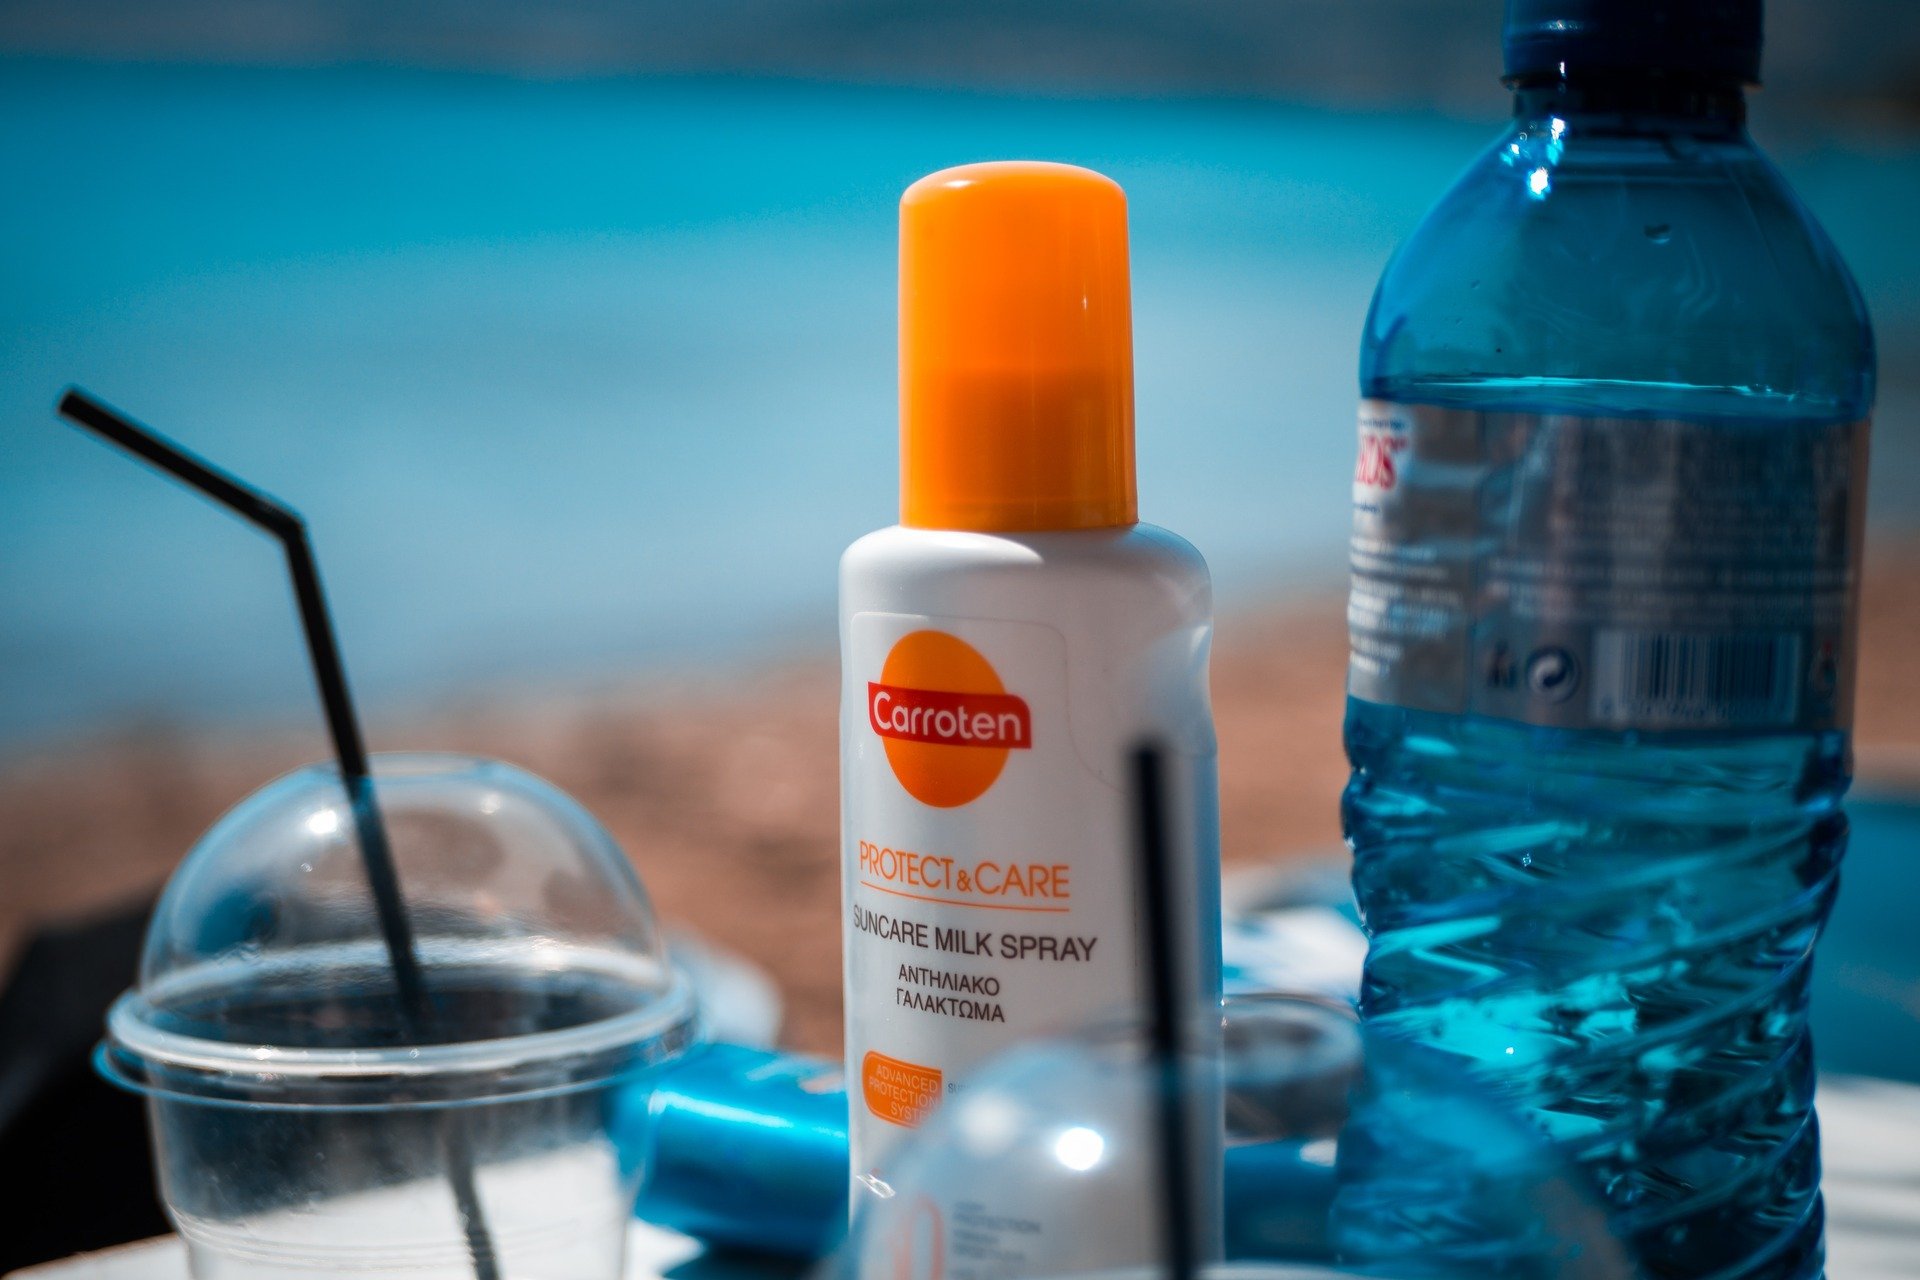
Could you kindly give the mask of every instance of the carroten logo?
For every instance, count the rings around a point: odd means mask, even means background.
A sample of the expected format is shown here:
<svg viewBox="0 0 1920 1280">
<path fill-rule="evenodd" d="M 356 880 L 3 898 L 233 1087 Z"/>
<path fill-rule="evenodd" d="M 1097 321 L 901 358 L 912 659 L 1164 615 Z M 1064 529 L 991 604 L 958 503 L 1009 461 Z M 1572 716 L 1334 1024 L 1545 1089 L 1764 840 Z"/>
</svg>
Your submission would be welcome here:
<svg viewBox="0 0 1920 1280">
<path fill-rule="evenodd" d="M 1010 751 L 1032 747 L 1031 715 L 1024 699 L 1007 692 L 991 664 L 971 645 L 945 632 L 926 630 L 910 633 L 896 642 L 886 659 L 879 679 L 868 684 L 867 699 L 870 728 L 881 737 L 892 771 L 908 792 L 923 803 L 937 807 L 956 807 L 971 802 L 989 789 L 1005 767 Z"/>
</svg>

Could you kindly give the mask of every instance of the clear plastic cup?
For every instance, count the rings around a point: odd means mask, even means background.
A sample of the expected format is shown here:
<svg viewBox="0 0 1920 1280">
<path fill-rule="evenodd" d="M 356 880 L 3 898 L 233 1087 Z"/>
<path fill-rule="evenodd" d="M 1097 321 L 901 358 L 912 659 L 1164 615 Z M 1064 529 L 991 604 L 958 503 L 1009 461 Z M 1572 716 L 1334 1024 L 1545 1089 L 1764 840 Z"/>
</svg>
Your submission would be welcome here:
<svg viewBox="0 0 1920 1280">
<path fill-rule="evenodd" d="M 1506 1106 L 1434 1054 L 1373 1032 L 1339 1004 L 1277 995 L 1237 997 L 1190 1029 L 1175 1090 L 1196 1150 L 1213 1149 L 1213 1167 L 1191 1166 L 1186 1187 L 1196 1274 L 1204 1280 L 1299 1280 L 1337 1276 L 1386 1280 L 1630 1280 L 1638 1272 L 1610 1231 L 1596 1190 Z M 901 1147 L 882 1193 L 863 1198 L 846 1243 L 814 1280 L 1165 1280 L 1168 1207 L 1158 1119 L 1168 1098 L 1169 1078 L 1140 1027 L 1115 1022 L 1025 1042 L 982 1064 Z"/>
<path fill-rule="evenodd" d="M 150 924 L 138 984 L 114 1004 L 98 1059 L 104 1075 L 147 1096 L 161 1196 L 199 1280 L 287 1280 L 325 1275 L 616 1280 L 623 1268 L 626 1227 L 642 1171 L 623 1160 L 612 1138 L 614 1091 L 682 1053 L 697 1034 L 692 993 L 668 963 L 657 921 L 632 865 L 586 810 L 550 785 L 504 764 L 457 756 L 378 757 L 374 781 L 429 998 L 424 1027 L 402 1008 L 338 771 L 317 766 L 280 779 L 237 806 L 200 841 L 170 881 Z"/>
</svg>

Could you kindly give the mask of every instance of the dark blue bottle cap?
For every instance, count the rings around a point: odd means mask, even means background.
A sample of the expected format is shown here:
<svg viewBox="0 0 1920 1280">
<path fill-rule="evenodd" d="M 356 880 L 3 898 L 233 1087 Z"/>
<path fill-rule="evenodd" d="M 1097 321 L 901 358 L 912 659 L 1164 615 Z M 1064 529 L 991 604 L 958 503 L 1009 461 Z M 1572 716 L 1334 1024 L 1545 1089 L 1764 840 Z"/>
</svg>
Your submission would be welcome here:
<svg viewBox="0 0 1920 1280">
<path fill-rule="evenodd" d="M 1693 75 L 1758 83 L 1762 42 L 1762 0 L 1507 0 L 1504 40 L 1506 78 L 1597 72 L 1631 72 Z"/>
</svg>

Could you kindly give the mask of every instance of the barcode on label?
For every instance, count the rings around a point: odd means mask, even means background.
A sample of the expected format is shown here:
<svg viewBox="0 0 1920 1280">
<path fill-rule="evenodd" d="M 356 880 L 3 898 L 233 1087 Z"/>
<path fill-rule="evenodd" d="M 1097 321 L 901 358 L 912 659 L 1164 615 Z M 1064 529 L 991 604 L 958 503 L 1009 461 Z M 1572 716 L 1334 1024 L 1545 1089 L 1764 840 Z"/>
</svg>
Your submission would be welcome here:
<svg viewBox="0 0 1920 1280">
<path fill-rule="evenodd" d="M 1801 637 L 1799 633 L 1653 633 L 1603 629 L 1594 634 L 1591 709 L 1601 722 L 1650 726 L 1759 726 L 1792 724 L 1798 715 L 1801 680 Z"/>
</svg>

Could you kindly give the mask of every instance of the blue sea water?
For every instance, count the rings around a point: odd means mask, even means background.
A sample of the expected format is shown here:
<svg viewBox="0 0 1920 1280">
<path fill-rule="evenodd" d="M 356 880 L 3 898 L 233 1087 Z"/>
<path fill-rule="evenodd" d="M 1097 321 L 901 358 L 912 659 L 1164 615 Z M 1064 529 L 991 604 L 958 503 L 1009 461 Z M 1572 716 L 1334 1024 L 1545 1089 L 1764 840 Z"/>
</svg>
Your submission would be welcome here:
<svg viewBox="0 0 1920 1280">
<path fill-rule="evenodd" d="M 0 741 L 18 744 L 128 719 L 298 715 L 312 698 L 274 549 L 52 418 L 59 388 L 77 382 L 276 492 L 309 514 L 361 698 L 388 709 L 619 673 L 831 650 L 834 562 L 843 545 L 894 514 L 894 202 L 914 177 L 952 163 L 1009 155 L 1069 160 L 1111 172 L 1132 198 L 1142 514 L 1189 536 L 1213 562 L 1224 605 L 1343 583 L 1357 339 L 1374 279 L 1398 239 L 1497 127 L 1505 96 L 1491 83 L 1484 121 L 1223 102 L 1065 100 L 747 80 L 604 79 L 544 81 L 403 69 L 270 70 L 0 60 Z M 1920 144 L 1834 135 L 1784 150 L 1787 169 L 1861 276 L 1885 349 L 1871 510 L 1883 525 L 1920 518 L 1920 249 L 1905 221 L 1920 203 Z"/>
</svg>

